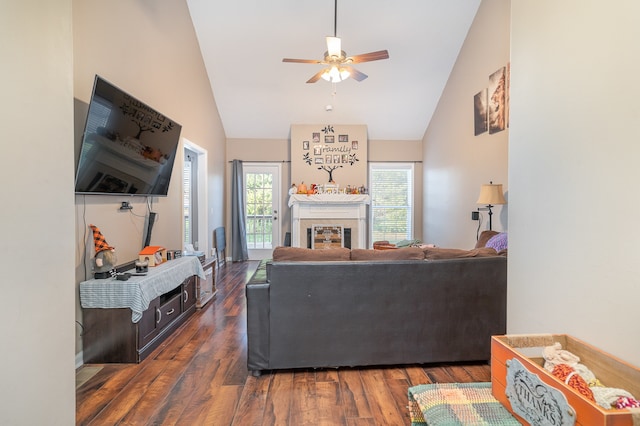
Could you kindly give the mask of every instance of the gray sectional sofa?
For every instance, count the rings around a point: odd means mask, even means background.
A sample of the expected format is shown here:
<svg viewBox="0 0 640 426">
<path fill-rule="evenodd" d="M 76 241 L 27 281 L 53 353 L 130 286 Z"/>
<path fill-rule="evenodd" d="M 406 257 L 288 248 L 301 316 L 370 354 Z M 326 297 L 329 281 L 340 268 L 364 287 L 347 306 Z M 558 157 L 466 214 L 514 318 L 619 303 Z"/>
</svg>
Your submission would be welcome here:
<svg viewBox="0 0 640 426">
<path fill-rule="evenodd" d="M 490 336 L 506 333 L 507 259 L 493 251 L 447 259 L 425 259 L 427 252 L 417 248 L 384 251 L 372 250 L 314 250 L 287 248 L 275 248 L 274 259 L 258 269 L 246 287 L 247 311 L 248 369 L 256 376 L 264 370 L 302 368 L 342 367 L 490 360 Z M 317 256 L 324 260 L 312 260 Z"/>
</svg>

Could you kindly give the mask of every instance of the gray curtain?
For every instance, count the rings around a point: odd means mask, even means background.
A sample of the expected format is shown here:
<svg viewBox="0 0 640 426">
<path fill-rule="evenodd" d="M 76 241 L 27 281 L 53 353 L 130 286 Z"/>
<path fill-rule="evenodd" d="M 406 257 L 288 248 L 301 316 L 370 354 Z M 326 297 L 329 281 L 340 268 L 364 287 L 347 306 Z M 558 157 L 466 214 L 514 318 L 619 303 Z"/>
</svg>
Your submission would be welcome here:
<svg viewBox="0 0 640 426">
<path fill-rule="evenodd" d="M 232 165 L 232 196 L 231 217 L 232 231 L 231 235 L 232 247 L 232 262 L 245 261 L 249 259 L 246 238 L 246 229 L 244 203 L 243 172 L 242 160 L 233 160 Z"/>
</svg>

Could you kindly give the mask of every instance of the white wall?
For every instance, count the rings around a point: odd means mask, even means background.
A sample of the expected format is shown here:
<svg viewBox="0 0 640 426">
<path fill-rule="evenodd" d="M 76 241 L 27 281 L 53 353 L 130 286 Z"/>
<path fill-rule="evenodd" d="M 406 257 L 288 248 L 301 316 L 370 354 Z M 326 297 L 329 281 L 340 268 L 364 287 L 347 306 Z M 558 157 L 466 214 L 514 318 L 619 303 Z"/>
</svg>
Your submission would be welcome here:
<svg viewBox="0 0 640 426">
<path fill-rule="evenodd" d="M 547 332 L 567 333 L 593 344 L 636 365 L 640 365 L 640 329 L 637 243 L 640 239 L 638 183 L 640 179 L 640 130 L 639 123 L 640 27 L 637 23 L 640 5 L 636 0 L 617 0 L 610 2 L 574 0 L 520 0 L 512 2 L 512 62 L 511 125 L 509 163 L 510 211 L 508 333 L 528 333 Z"/>
<path fill-rule="evenodd" d="M 481 185 L 491 181 L 503 184 L 503 190 L 508 191 L 508 151 L 509 129 L 494 134 L 484 133 L 474 137 L 473 96 L 488 85 L 489 75 L 509 63 L 509 10 L 510 0 L 483 0 L 479 8 L 424 138 L 424 194 L 423 241 L 443 247 L 471 248 L 475 245 L 479 222 L 471 220 L 471 212 L 480 207 L 476 203 Z M 508 205 L 493 208 L 493 229 L 500 231 L 508 229 L 507 213 Z M 483 212 L 483 225 L 481 229 L 488 229 L 488 216 Z"/>
<path fill-rule="evenodd" d="M 224 224 L 224 202 L 223 193 L 225 149 L 225 135 L 214 100 L 187 5 L 185 1 L 166 2 L 117 0 L 106 2 L 98 0 L 75 0 L 73 4 L 74 95 L 76 99 L 76 140 L 80 138 L 95 74 L 99 75 L 182 125 L 181 137 L 207 150 L 208 166 L 207 241 L 200 241 L 200 249 L 209 252 L 207 248 L 212 246 L 212 233 L 214 228 Z M 95 252 L 93 240 L 88 224 L 94 224 L 100 228 L 107 242 L 116 248 L 119 264 L 136 259 L 142 246 L 145 232 L 146 199 L 142 197 L 98 196 L 76 196 L 76 281 L 79 282 L 91 276 L 90 261 Z M 182 207 L 181 174 L 183 153 L 181 148 L 175 161 L 168 197 L 153 197 L 153 210 L 158 214 L 150 243 L 170 249 L 182 249 Z M 130 201 L 134 211 L 119 212 L 120 201 Z M 80 322 L 82 313 L 77 300 L 76 315 Z M 77 347 L 80 352 L 81 341 L 78 336 Z"/>
<path fill-rule="evenodd" d="M 74 306 L 73 133 L 71 0 L 52 0 L 47 2 L 17 1 L 0 3 L 0 44 L 2 97 L 0 116 L 2 158 L 0 196 L 2 200 L 2 219 L 0 223 L 0 267 L 2 271 L 2 313 L 0 317 L 0 339 L 2 346 L 0 353 L 0 425 L 71 425 L 75 418 L 74 342 Z"/>
</svg>

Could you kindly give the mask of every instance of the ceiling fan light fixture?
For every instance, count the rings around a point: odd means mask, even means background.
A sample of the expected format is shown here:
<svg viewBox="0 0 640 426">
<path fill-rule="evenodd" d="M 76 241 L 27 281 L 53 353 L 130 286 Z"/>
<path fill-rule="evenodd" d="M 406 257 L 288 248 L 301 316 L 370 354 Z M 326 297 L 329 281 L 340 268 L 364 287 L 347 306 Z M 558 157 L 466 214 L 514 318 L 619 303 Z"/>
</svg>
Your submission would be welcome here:
<svg viewBox="0 0 640 426">
<path fill-rule="evenodd" d="M 343 81 L 350 77 L 350 73 L 347 69 L 334 65 L 329 68 L 325 69 L 321 76 L 325 80 L 329 82 L 335 83 Z"/>
<path fill-rule="evenodd" d="M 306 83 L 315 83 L 321 79 L 333 83 L 341 82 L 346 79 L 351 78 L 359 82 L 367 78 L 367 75 L 350 66 L 354 64 L 380 60 L 389 58 L 387 50 L 383 50 L 356 55 L 351 56 L 347 56 L 346 52 L 341 49 L 341 40 L 337 35 L 337 0 L 334 0 L 335 4 L 334 9 L 334 29 L 333 36 L 326 36 L 327 51 L 324 54 L 324 60 L 284 58 L 282 62 L 314 64 L 322 64 L 328 67 L 317 71 Z"/>
</svg>

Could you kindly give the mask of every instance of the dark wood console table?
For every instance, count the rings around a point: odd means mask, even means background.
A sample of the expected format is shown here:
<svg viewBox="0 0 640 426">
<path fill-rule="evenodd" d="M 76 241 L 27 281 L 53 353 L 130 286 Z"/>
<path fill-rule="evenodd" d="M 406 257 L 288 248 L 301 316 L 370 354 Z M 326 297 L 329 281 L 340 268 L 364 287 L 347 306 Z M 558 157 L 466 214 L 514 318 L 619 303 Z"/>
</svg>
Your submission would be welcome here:
<svg viewBox="0 0 640 426">
<path fill-rule="evenodd" d="M 196 311 L 196 276 L 204 280 L 205 276 L 200 260 L 196 257 L 182 257 L 151 268 L 146 276 L 132 276 L 128 281 L 119 281 L 115 279 L 90 280 L 80 283 L 80 294 L 84 325 L 83 342 L 83 357 L 85 363 L 138 363 L 144 359 Z"/>
</svg>

